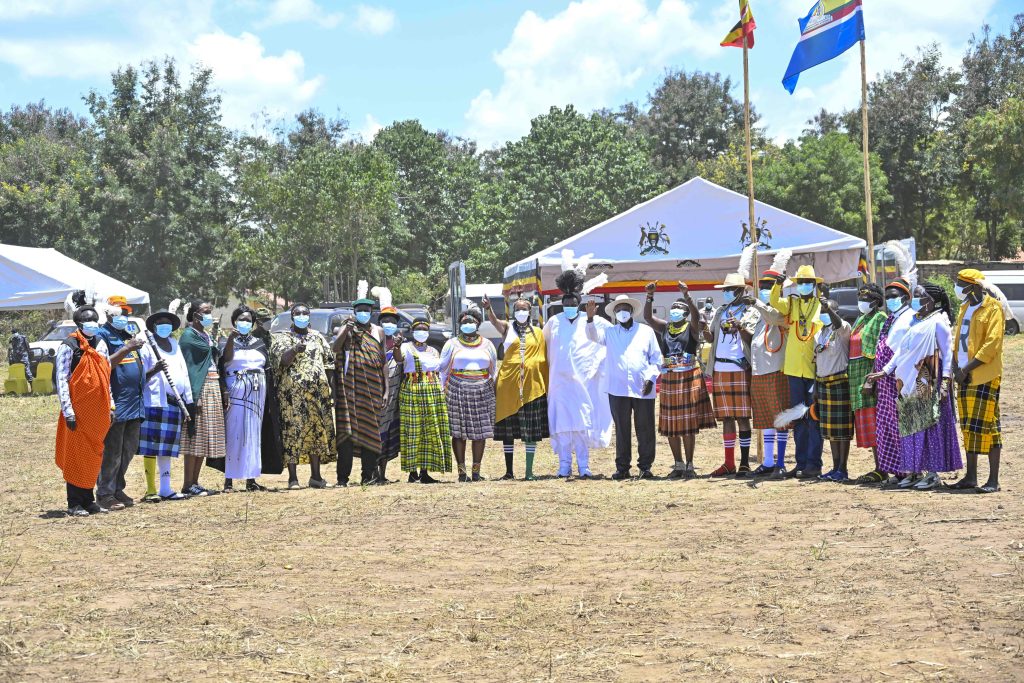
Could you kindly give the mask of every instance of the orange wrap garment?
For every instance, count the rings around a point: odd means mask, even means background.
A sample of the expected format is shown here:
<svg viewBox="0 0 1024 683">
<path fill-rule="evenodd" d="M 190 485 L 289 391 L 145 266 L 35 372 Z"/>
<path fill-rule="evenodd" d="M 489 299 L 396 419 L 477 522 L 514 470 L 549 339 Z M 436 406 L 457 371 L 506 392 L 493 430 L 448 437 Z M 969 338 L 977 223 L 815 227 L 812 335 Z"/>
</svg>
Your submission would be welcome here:
<svg viewBox="0 0 1024 683">
<path fill-rule="evenodd" d="M 84 352 L 77 366 L 69 379 L 69 390 L 76 421 L 76 430 L 68 430 L 63 414 L 60 415 L 57 429 L 55 462 L 62 471 L 65 482 L 88 490 L 95 486 L 101 467 L 104 443 L 111 421 L 110 366 L 109 361 L 91 346 L 79 330 L 72 335 Z"/>
</svg>

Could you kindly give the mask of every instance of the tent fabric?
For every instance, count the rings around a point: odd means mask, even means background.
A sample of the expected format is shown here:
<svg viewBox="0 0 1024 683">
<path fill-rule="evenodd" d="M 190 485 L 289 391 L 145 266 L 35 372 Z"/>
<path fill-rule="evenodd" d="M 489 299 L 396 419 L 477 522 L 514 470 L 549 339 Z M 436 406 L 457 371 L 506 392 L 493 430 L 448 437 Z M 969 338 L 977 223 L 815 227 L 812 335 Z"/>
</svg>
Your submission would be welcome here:
<svg viewBox="0 0 1024 683">
<path fill-rule="evenodd" d="M 506 294 L 539 291 L 545 294 L 556 294 L 555 279 L 561 271 L 561 250 L 572 249 L 577 257 L 592 253 L 588 278 L 605 271 L 610 281 L 596 293 L 640 292 L 649 281 L 659 281 L 659 288 L 671 289 L 676 281 L 683 280 L 694 290 L 709 289 L 737 269 L 741 248 L 742 224 L 748 222 L 748 197 L 698 177 L 567 239 L 504 268 L 504 290 Z M 758 270 L 766 270 L 778 249 L 791 248 L 794 253 L 787 270 L 792 273 L 802 264 L 812 264 L 817 274 L 829 283 L 858 278 L 857 264 L 866 241 L 755 200 L 755 214 L 770 234 L 762 234 L 762 246 L 758 251 Z"/>
<path fill-rule="evenodd" d="M 61 307 L 68 294 L 77 289 L 92 291 L 103 297 L 119 294 L 125 296 L 130 305 L 146 305 L 150 303 L 149 293 L 130 286 L 76 261 L 52 248 L 37 248 L 0 244 L 0 310 L 52 309 Z"/>
</svg>

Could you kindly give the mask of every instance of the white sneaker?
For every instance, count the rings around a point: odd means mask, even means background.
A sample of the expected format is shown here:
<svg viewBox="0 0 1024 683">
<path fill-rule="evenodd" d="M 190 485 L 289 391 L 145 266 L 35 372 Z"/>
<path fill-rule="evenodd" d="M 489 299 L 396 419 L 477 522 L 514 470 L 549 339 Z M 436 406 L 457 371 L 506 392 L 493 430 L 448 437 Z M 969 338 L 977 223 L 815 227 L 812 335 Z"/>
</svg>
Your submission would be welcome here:
<svg viewBox="0 0 1024 683">
<path fill-rule="evenodd" d="M 928 490 L 933 489 L 939 486 L 941 482 L 939 475 L 935 472 L 929 472 L 919 481 L 912 487 L 916 490 Z"/>
<path fill-rule="evenodd" d="M 910 474 L 898 483 L 898 487 L 904 489 L 909 488 L 915 484 L 918 480 L 918 474 Z"/>
</svg>

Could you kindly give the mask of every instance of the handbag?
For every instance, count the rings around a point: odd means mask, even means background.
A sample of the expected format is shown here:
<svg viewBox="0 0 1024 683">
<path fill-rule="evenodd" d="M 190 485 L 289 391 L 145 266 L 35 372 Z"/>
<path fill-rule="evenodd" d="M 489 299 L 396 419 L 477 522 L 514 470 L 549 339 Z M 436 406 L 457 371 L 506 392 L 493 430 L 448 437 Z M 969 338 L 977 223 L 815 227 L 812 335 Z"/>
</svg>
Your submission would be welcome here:
<svg viewBox="0 0 1024 683">
<path fill-rule="evenodd" d="M 921 361 L 918 366 L 918 374 L 913 391 L 908 396 L 898 395 L 897 408 L 899 432 L 901 437 L 915 434 L 933 427 L 938 423 L 940 392 L 937 387 L 936 377 L 938 365 L 938 350 L 932 356 Z"/>
</svg>

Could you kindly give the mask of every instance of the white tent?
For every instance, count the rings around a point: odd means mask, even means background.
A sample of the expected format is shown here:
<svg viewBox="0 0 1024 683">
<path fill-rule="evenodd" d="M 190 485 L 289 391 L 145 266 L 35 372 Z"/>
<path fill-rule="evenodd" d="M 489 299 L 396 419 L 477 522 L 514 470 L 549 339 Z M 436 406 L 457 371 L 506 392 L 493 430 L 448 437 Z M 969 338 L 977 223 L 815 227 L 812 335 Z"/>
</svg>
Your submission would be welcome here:
<svg viewBox="0 0 1024 683">
<path fill-rule="evenodd" d="M 148 293 L 132 287 L 82 264 L 51 248 L 34 248 L 0 244 L 0 310 L 49 309 L 60 308 L 68 294 L 77 289 L 92 291 L 101 296 L 124 295 L 130 305 L 148 305 L 150 300 Z"/>
<path fill-rule="evenodd" d="M 609 284 L 597 291 L 607 293 L 640 291 L 648 282 L 656 280 L 669 289 L 677 280 L 685 280 L 693 290 L 708 289 L 721 282 L 728 273 L 736 271 L 741 250 L 741 225 L 748 222 L 748 204 L 747 197 L 698 177 L 505 268 L 504 273 L 505 293 L 541 291 L 546 294 L 556 294 L 555 279 L 561 271 L 561 250 L 572 249 L 577 257 L 592 253 L 589 278 L 602 271 L 608 274 Z M 809 263 L 826 282 L 836 282 L 858 277 L 858 261 L 866 241 L 760 202 L 755 202 L 755 214 L 767 230 L 761 241 L 764 246 L 758 252 L 758 269 L 765 270 L 779 248 L 790 248 L 795 252 L 787 271 L 794 273 L 798 265 Z"/>
</svg>

